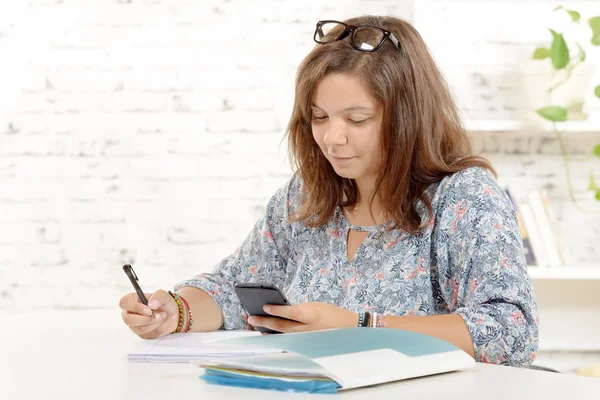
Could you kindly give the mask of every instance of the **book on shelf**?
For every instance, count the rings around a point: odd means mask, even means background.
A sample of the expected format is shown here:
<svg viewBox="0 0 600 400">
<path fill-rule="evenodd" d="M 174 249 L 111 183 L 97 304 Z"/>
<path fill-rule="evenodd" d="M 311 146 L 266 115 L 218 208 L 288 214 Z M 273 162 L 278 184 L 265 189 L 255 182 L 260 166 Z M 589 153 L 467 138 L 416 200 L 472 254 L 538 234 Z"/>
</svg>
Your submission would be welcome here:
<svg viewBox="0 0 600 400">
<path fill-rule="evenodd" d="M 563 236 L 559 225 L 559 221 L 553 209 L 551 200 L 547 191 L 545 190 L 540 190 L 539 193 L 541 197 L 547 216 L 551 226 L 553 235 L 555 239 L 557 248 L 563 265 L 567 265 L 571 264 L 572 260 L 569 253 L 566 243 Z"/>
<path fill-rule="evenodd" d="M 540 191 L 537 190 L 527 192 L 527 199 L 534 215 L 537 226 L 544 244 L 544 248 L 548 257 L 549 267 L 557 267 L 562 266 L 563 262 L 558 249 L 558 245 L 555 237 L 553 228 Z"/>
<path fill-rule="evenodd" d="M 531 233 L 525 220 L 531 218 L 529 209 L 523 210 L 523 207 L 515 199 L 508 188 L 505 188 L 505 191 L 514 206 L 519 227 L 523 244 L 523 250 L 527 264 L 528 265 L 539 265 L 540 261 L 545 262 L 543 259 L 543 254 L 537 255 L 541 250 L 541 244 L 537 241 L 539 237 L 532 238 L 531 235 L 537 235 L 537 232 Z M 538 256 L 542 258 L 542 260 L 538 260 Z M 536 241 L 535 246 L 534 245 L 533 241 Z"/>
<path fill-rule="evenodd" d="M 570 258 L 560 230 L 558 220 L 552 208 L 552 204 L 547 192 L 543 190 L 531 190 L 520 196 L 516 196 L 508 189 L 504 189 L 514 205 L 522 237 L 525 257 L 528 265 L 542 267 L 559 267 L 569 263 Z"/>
<path fill-rule="evenodd" d="M 527 265 L 533 265 L 539 267 L 549 267 L 549 260 L 545 248 L 543 240 L 536 222 L 534 214 L 528 202 L 520 202 L 520 212 L 529 237 L 529 241 L 535 255 L 536 255 L 536 259 L 534 263 Z"/>
</svg>

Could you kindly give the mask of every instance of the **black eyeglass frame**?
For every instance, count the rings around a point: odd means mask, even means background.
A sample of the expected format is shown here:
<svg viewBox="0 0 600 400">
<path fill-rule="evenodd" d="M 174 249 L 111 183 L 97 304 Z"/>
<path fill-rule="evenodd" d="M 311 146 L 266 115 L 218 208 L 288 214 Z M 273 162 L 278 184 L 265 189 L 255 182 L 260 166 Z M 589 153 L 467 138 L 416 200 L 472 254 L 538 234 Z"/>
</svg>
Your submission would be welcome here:
<svg viewBox="0 0 600 400">
<path fill-rule="evenodd" d="M 344 39 L 350 35 L 350 43 L 352 47 L 360 51 L 369 52 L 377 51 L 388 38 L 400 52 L 401 48 L 399 41 L 392 32 L 376 26 L 366 25 L 351 25 L 335 20 L 323 20 L 317 22 L 313 38 L 316 43 L 323 44 L 331 43 L 331 42 Z M 379 30 L 384 34 L 378 45 L 372 49 L 364 49 L 356 45 L 354 41 L 356 32 L 361 28 L 366 28 Z M 346 27 L 338 36 L 331 40 L 325 41 L 319 41 L 317 38 L 318 31 L 327 23 L 336 23 Z"/>
</svg>

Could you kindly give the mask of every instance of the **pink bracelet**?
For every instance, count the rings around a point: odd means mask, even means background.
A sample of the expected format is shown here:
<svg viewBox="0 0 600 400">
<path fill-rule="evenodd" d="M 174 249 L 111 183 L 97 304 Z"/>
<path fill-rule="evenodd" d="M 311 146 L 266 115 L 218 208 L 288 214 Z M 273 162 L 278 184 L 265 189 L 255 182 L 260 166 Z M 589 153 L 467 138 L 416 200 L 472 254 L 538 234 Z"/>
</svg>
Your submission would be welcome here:
<svg viewBox="0 0 600 400">
<path fill-rule="evenodd" d="M 374 312 L 372 315 L 370 326 L 370 327 L 375 328 L 379 328 L 384 327 L 384 324 L 383 319 L 384 315 L 379 313 Z"/>
</svg>

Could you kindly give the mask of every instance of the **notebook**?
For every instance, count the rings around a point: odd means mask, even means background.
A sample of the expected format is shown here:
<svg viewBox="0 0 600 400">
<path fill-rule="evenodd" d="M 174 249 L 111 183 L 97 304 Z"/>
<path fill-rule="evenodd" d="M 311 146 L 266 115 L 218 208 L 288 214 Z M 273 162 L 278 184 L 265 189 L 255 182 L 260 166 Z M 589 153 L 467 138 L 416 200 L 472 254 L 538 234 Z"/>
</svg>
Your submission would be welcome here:
<svg viewBox="0 0 600 400">
<path fill-rule="evenodd" d="M 247 345 L 251 348 L 262 347 L 272 349 L 282 349 L 285 353 L 275 353 L 239 358 L 199 360 L 192 363 L 206 370 L 201 378 L 208 382 L 227 385 L 253 387 L 292 391 L 306 391 L 316 393 L 327 393 L 388 382 L 472 368 L 476 362 L 467 353 L 453 345 L 434 337 L 414 332 L 395 329 L 343 328 L 327 330 L 279 335 L 269 335 L 229 339 L 218 342 L 229 345 Z"/>
<path fill-rule="evenodd" d="M 196 360 L 210 358 L 217 358 L 236 357 L 277 352 L 282 352 L 278 349 L 270 349 L 263 346 L 254 346 L 231 344 L 214 344 L 222 339 L 245 338 L 260 336 L 260 331 L 221 331 L 206 333 L 182 333 L 174 334 L 155 339 L 148 339 L 141 342 L 128 354 L 128 360 L 132 362 L 163 363 L 186 363 Z"/>
</svg>

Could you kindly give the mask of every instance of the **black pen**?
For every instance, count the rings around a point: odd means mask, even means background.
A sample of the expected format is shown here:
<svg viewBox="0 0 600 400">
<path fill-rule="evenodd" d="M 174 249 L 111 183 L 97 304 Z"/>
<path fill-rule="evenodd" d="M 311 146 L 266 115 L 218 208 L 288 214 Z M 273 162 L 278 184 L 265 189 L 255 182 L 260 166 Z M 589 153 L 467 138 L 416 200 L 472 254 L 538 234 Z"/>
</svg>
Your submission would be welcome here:
<svg viewBox="0 0 600 400">
<path fill-rule="evenodd" d="M 127 264 L 122 267 L 124 271 L 127 275 L 138 295 L 143 304 L 147 306 L 148 305 L 148 301 L 138 283 L 138 278 L 130 264 Z"/>
</svg>

